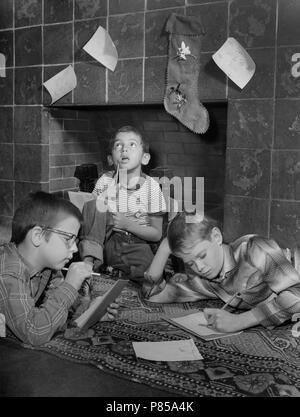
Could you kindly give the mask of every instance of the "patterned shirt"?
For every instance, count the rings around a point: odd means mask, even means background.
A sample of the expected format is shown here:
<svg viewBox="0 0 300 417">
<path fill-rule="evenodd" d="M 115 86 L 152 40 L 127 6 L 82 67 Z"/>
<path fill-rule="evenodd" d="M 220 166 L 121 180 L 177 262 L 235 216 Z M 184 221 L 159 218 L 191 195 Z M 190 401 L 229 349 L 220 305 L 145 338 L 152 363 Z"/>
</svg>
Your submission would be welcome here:
<svg viewBox="0 0 300 417">
<path fill-rule="evenodd" d="M 224 256 L 224 262 L 222 270 L 218 277 L 213 280 L 209 280 L 197 275 L 186 265 L 187 280 L 183 282 L 177 282 L 173 278 L 164 286 L 160 284 L 161 292 L 150 297 L 150 301 L 169 302 L 181 302 L 212 298 L 221 298 L 225 303 L 232 299 L 229 305 L 244 310 L 251 310 L 262 326 L 272 327 L 280 324 L 290 319 L 295 313 L 300 312 L 300 276 L 275 241 L 254 235 L 246 235 L 227 245 L 223 244 Z"/>
<path fill-rule="evenodd" d="M 0 246 L 0 312 L 5 315 L 7 325 L 14 334 L 24 342 L 34 345 L 39 345 L 45 343 L 50 340 L 54 333 L 61 328 L 66 322 L 69 309 L 78 296 L 77 290 L 63 280 L 62 272 L 46 269 L 38 273 L 34 273 L 33 269 L 19 253 L 14 243 L 8 243 Z"/>
<path fill-rule="evenodd" d="M 107 203 L 109 211 L 114 212 L 119 212 L 123 213 L 132 220 L 142 225 L 150 226 L 149 214 L 161 214 L 166 211 L 166 203 L 158 183 L 151 177 L 143 174 L 141 178 L 141 185 L 135 189 L 128 189 L 119 184 L 117 184 L 112 172 L 109 172 L 102 175 L 97 182 L 93 191 L 93 194 L 98 197 L 102 197 Z"/>
</svg>

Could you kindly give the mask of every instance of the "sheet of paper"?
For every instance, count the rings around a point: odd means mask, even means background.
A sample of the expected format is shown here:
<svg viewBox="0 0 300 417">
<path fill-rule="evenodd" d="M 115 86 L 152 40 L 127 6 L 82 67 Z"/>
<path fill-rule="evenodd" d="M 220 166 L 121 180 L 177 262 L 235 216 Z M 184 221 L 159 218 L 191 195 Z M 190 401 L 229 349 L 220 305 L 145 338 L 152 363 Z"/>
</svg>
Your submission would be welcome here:
<svg viewBox="0 0 300 417">
<path fill-rule="evenodd" d="M 6 56 L 4 54 L 0 53 L 0 77 L 6 77 Z"/>
<path fill-rule="evenodd" d="M 79 192 L 73 191 L 68 191 L 68 195 L 71 202 L 81 211 L 82 211 L 84 204 L 88 201 L 95 199 L 94 195 L 92 193 L 77 191 Z"/>
<path fill-rule="evenodd" d="M 212 57 L 215 62 L 231 80 L 235 83 L 242 89 L 250 80 L 254 74 L 256 66 L 255 63 L 251 57 L 238 41 L 234 37 L 229 37 L 219 50 L 214 53 Z"/>
<path fill-rule="evenodd" d="M 118 53 L 116 47 L 107 31 L 102 27 L 100 25 L 92 37 L 83 47 L 84 50 L 103 65 L 112 71 L 114 71 L 118 60 Z"/>
<path fill-rule="evenodd" d="M 172 318 L 172 322 L 173 321 L 193 331 L 201 336 L 206 336 L 214 334 L 223 334 L 223 332 L 219 332 L 208 327 L 207 326 L 207 321 L 205 317 L 203 312 L 198 312 L 196 313 L 187 315 L 182 317 Z"/>
<path fill-rule="evenodd" d="M 74 70 L 71 64 L 68 67 L 58 73 L 50 79 L 43 83 L 43 84 L 50 94 L 52 99 L 51 104 L 52 104 L 61 98 L 74 89 L 77 85 L 77 78 Z"/>
<path fill-rule="evenodd" d="M 0 315 L 0 337 L 6 337 L 6 330 L 5 321 L 5 317 L 1 312 Z"/>
<path fill-rule="evenodd" d="M 162 361 L 186 361 L 199 360 L 203 359 L 195 344 L 193 339 L 186 340 L 169 341 L 155 342 L 133 342 L 133 347 L 135 351 L 137 357 L 149 360 Z"/>
</svg>

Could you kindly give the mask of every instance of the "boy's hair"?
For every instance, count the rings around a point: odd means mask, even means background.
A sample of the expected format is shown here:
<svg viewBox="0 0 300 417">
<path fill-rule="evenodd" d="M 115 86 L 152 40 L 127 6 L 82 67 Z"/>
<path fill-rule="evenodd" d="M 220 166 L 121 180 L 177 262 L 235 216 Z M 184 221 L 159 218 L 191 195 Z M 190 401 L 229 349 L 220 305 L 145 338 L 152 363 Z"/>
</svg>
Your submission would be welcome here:
<svg viewBox="0 0 300 417">
<path fill-rule="evenodd" d="M 192 249 L 196 242 L 200 240 L 211 240 L 211 233 L 214 227 L 219 227 L 218 222 L 206 215 L 199 222 L 195 216 L 195 222 L 190 221 L 192 220 L 191 215 L 184 212 L 179 212 L 175 217 L 169 224 L 167 233 L 167 237 L 170 249 L 173 254 L 178 254 L 187 252 Z M 189 219 L 186 217 L 189 216 Z"/>
<path fill-rule="evenodd" d="M 69 201 L 51 194 L 42 191 L 38 191 L 30 194 L 22 200 L 14 214 L 12 222 L 12 231 L 11 242 L 18 244 L 24 240 L 29 230 L 36 226 L 55 227 L 58 222 L 62 219 L 62 215 L 75 217 L 81 225 L 83 221 L 81 211 Z"/>
<path fill-rule="evenodd" d="M 109 151 L 110 154 L 111 152 L 114 144 L 116 140 L 117 135 L 120 133 L 127 132 L 131 132 L 135 134 L 140 137 L 143 150 L 144 153 L 149 153 L 149 146 L 148 142 L 144 139 L 141 133 L 138 129 L 133 126 L 129 125 L 125 126 L 123 126 L 116 131 L 113 137 L 113 138 L 110 139 L 108 147 Z"/>
</svg>

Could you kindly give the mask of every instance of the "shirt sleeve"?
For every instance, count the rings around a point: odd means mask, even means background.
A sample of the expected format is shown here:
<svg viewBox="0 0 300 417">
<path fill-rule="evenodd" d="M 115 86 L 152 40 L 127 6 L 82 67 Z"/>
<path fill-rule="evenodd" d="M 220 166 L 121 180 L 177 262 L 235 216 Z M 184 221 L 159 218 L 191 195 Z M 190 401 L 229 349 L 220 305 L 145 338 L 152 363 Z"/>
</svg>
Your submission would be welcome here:
<svg viewBox="0 0 300 417">
<path fill-rule="evenodd" d="M 112 178 L 113 174 L 113 172 L 109 172 L 104 174 L 97 180 L 93 191 L 92 194 L 96 197 L 104 193 L 107 189 Z"/>
<path fill-rule="evenodd" d="M 260 270 L 263 275 L 263 280 L 269 287 L 274 294 L 266 300 L 260 303 L 251 310 L 255 316 L 263 326 L 268 327 L 276 326 L 292 318 L 292 315 L 300 311 L 300 275 L 295 269 L 285 256 L 283 252 L 275 241 L 257 237 L 249 241 L 248 255 L 249 261 Z"/>
<path fill-rule="evenodd" d="M 150 177 L 149 188 L 149 195 L 148 210 L 148 214 L 164 214 L 166 211 L 166 204 L 164 196 L 162 192 L 158 183 Z"/>
<path fill-rule="evenodd" d="M 43 295 L 42 293 L 42 301 L 38 307 L 30 292 L 30 282 L 17 274 L 3 274 L 0 284 L 0 306 L 5 315 L 7 324 L 14 334 L 24 342 L 34 345 L 40 345 L 49 341 L 56 331 L 60 329 L 66 322 L 69 309 L 78 296 L 78 292 L 69 284 L 56 277 Z"/>
</svg>

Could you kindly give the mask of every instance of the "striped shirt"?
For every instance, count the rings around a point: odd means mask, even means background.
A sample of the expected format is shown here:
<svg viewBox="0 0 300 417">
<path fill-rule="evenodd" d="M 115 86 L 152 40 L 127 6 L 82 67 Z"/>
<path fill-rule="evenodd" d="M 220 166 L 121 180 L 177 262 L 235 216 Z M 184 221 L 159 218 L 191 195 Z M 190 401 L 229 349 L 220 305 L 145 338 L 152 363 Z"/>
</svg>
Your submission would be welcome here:
<svg viewBox="0 0 300 417">
<path fill-rule="evenodd" d="M 120 184 L 117 184 L 112 172 L 107 172 L 100 177 L 95 186 L 93 193 L 98 198 L 102 198 L 107 204 L 109 211 L 114 212 L 120 212 L 125 214 L 125 216 L 141 225 L 149 226 L 150 224 L 149 214 L 163 214 L 166 210 L 166 203 L 159 185 L 152 177 L 143 174 L 140 178 L 139 186 L 134 189 L 128 189 Z"/>
<path fill-rule="evenodd" d="M 37 273 L 33 273 L 33 269 L 19 253 L 14 243 L 7 243 L 0 246 L 0 312 L 5 315 L 7 325 L 14 334 L 24 342 L 34 345 L 39 345 L 48 342 L 57 330 L 59 330 L 66 322 L 69 309 L 78 296 L 77 290 L 63 280 L 63 276 L 61 271 L 55 271 L 47 269 Z"/>
<path fill-rule="evenodd" d="M 250 310 L 264 327 L 274 327 L 292 318 L 293 314 L 300 312 L 300 275 L 288 260 L 281 249 L 274 240 L 254 235 L 246 235 L 227 245 L 223 244 L 224 256 L 224 263 L 223 268 L 219 276 L 212 281 L 195 274 L 186 264 L 186 272 L 189 279 L 183 282 L 177 283 L 171 279 L 159 294 L 159 302 L 179 302 L 194 301 L 202 299 L 221 299 L 226 303 L 231 299 L 230 306 L 245 310 Z M 232 299 L 232 296 L 238 292 L 239 296 Z"/>
</svg>

